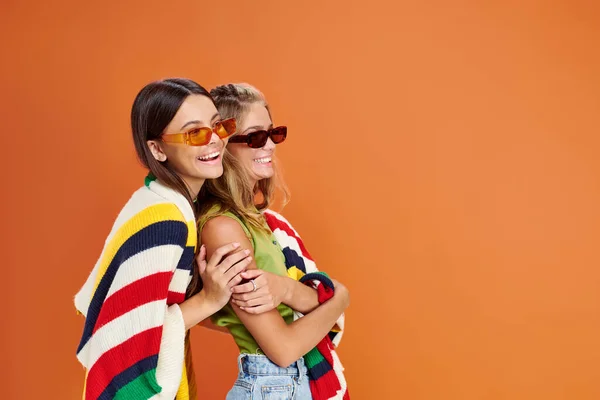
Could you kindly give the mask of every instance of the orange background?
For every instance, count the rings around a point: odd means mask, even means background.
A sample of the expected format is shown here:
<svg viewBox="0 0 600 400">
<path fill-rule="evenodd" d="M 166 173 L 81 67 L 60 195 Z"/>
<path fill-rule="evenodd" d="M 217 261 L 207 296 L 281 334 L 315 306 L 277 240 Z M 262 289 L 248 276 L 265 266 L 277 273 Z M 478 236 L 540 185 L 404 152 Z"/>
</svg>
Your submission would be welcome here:
<svg viewBox="0 0 600 400">
<path fill-rule="evenodd" d="M 600 121 L 600 11 L 596 1 L 491 1 L 487 2 L 405 1 L 217 1 L 37 2 L 1 1 L 2 56 L 0 69 L 4 188 L 2 214 L 3 242 L 2 399 L 79 399 L 84 373 L 74 357 L 83 322 L 76 314 L 71 299 L 91 269 L 118 211 L 143 178 L 129 134 L 129 111 L 136 92 L 149 81 L 170 76 L 188 76 L 208 87 L 227 82 L 249 81 L 267 94 L 277 123 L 289 125 L 290 139 L 278 149 L 294 199 L 284 212 L 305 238 L 319 265 L 348 286 L 353 296 L 341 351 L 353 399 L 600 399 Z M 192 335 L 201 399 L 222 399 L 236 376 L 235 349 L 231 338 L 197 328 Z"/>
</svg>

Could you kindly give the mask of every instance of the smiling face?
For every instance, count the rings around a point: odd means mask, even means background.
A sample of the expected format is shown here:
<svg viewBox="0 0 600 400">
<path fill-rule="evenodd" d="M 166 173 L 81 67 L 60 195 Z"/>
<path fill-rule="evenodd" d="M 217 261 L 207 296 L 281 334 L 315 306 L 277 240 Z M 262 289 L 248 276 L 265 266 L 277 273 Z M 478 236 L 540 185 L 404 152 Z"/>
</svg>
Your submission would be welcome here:
<svg viewBox="0 0 600 400">
<path fill-rule="evenodd" d="M 273 160 L 276 147 L 270 137 L 262 148 L 252 148 L 244 143 L 229 143 L 226 148 L 239 162 L 243 164 L 250 173 L 250 177 L 253 185 L 260 180 L 273 177 L 274 173 Z M 262 102 L 255 102 L 250 104 L 241 119 L 242 123 L 238 128 L 238 134 L 245 135 L 260 130 L 267 130 L 273 127 L 272 121 L 268 110 Z"/>
<path fill-rule="evenodd" d="M 209 143 L 203 146 L 193 146 L 181 143 L 168 143 L 162 140 L 151 140 L 147 142 L 154 158 L 162 163 L 167 163 L 186 183 L 192 192 L 197 193 L 206 179 L 215 179 L 223 174 L 222 158 L 225 142 L 213 131 Z M 171 121 L 164 130 L 162 138 L 171 135 L 176 135 L 194 128 L 208 127 L 212 129 L 221 117 L 210 98 L 203 95 L 192 94 L 186 98 Z"/>
</svg>

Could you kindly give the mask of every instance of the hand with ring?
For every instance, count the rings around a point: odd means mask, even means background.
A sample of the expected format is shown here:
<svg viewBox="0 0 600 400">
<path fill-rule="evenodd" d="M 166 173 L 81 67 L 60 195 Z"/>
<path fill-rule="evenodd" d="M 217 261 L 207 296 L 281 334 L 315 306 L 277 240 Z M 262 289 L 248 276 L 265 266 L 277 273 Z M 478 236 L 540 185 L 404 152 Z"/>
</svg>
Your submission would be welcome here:
<svg viewBox="0 0 600 400">
<path fill-rule="evenodd" d="M 248 282 L 232 287 L 232 297 L 231 302 L 246 312 L 253 314 L 260 314 L 271 310 L 277 307 L 285 299 L 289 289 L 288 281 L 292 281 L 288 277 L 278 275 L 265 271 L 257 269 L 253 269 L 244 272 L 239 275 L 250 282 Z"/>
</svg>

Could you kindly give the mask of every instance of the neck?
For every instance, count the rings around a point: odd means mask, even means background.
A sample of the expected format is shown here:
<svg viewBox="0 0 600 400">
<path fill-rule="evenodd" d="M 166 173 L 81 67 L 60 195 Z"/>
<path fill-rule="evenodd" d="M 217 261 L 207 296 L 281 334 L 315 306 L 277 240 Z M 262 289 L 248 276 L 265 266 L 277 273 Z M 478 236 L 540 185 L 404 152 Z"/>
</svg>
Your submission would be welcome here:
<svg viewBox="0 0 600 400">
<path fill-rule="evenodd" d="M 187 187 L 192 198 L 192 199 L 196 199 L 205 181 L 205 179 L 191 179 L 184 177 L 182 177 Z"/>
</svg>

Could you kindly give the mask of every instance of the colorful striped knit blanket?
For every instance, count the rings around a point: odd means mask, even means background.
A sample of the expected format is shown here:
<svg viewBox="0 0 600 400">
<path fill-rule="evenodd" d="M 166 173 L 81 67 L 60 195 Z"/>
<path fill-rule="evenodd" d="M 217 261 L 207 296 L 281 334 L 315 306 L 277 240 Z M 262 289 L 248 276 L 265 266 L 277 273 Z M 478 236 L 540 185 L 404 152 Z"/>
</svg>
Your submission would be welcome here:
<svg viewBox="0 0 600 400">
<path fill-rule="evenodd" d="M 190 375 L 191 367 L 188 342 L 182 314 L 178 306 L 185 298 L 185 293 L 191 277 L 191 271 L 197 239 L 196 221 L 193 211 L 185 197 L 148 177 L 145 186 L 136 191 L 120 213 L 106 241 L 101 255 L 84 285 L 75 297 L 75 307 L 85 318 L 84 330 L 76 356 L 86 369 L 85 400 L 127 399 L 132 400 L 181 400 L 196 399 L 194 377 Z"/>
<path fill-rule="evenodd" d="M 342 336 L 344 324 L 344 314 L 337 321 L 337 329 L 329 333 L 317 346 L 303 357 L 308 368 L 312 399 L 317 400 L 337 399 L 350 400 L 349 394 L 343 371 L 344 369 L 336 353 L 335 349 L 339 344 Z M 314 261 L 306 249 L 299 235 L 285 218 L 272 210 L 265 210 L 264 215 L 268 225 L 282 247 L 289 276 L 304 283 L 311 285 L 317 289 L 320 304 L 333 296 L 334 290 L 333 284 L 326 274 L 319 272 Z M 294 319 L 301 318 L 302 314 L 295 312 Z"/>
</svg>

